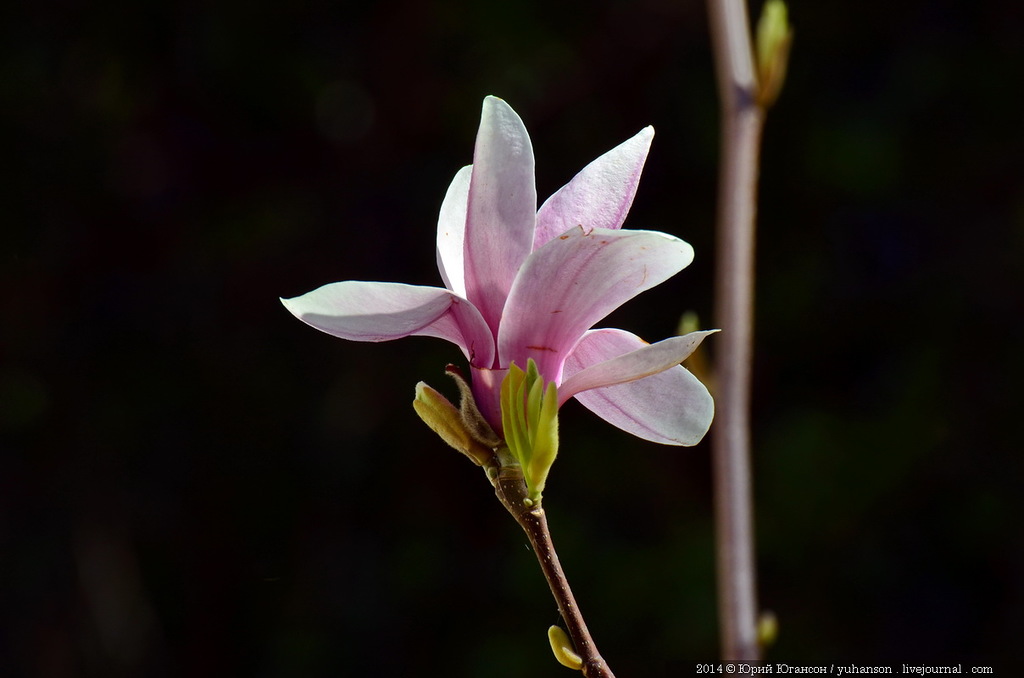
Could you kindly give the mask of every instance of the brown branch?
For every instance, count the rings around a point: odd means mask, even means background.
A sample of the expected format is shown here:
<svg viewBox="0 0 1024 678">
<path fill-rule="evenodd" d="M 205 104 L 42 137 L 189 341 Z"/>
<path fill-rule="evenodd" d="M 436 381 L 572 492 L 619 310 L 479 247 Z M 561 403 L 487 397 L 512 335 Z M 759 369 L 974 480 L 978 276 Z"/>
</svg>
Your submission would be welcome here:
<svg viewBox="0 0 1024 678">
<path fill-rule="evenodd" d="M 615 678 L 613 673 L 599 653 L 576 602 L 553 545 L 545 513 L 540 503 L 532 503 L 527 497 L 527 490 L 520 467 L 502 467 L 495 482 L 496 496 L 517 521 L 529 538 L 542 570 L 552 592 L 569 635 L 582 662 L 581 673 L 587 678 Z"/>
<path fill-rule="evenodd" d="M 749 420 L 753 327 L 755 223 L 759 151 L 765 111 L 757 104 L 757 87 L 745 0 L 710 0 L 709 14 L 721 105 L 721 163 L 719 179 L 718 234 L 715 311 L 715 324 L 724 330 L 716 346 L 716 422 L 712 441 L 718 571 L 719 620 L 723 659 L 731 660 L 754 660 L 760 657 L 756 631 L 757 601 L 755 572 Z"/>
</svg>

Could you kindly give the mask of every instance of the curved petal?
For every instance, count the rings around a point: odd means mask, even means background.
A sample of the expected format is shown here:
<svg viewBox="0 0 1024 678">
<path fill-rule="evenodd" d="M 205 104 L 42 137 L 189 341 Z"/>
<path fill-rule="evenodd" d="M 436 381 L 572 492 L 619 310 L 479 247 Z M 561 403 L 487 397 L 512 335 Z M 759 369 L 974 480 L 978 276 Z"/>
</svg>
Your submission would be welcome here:
<svg viewBox="0 0 1024 678">
<path fill-rule="evenodd" d="M 617 229 L 621 227 L 632 204 L 654 134 L 653 127 L 648 126 L 633 137 L 591 162 L 567 184 L 545 201 L 538 213 L 533 248 L 538 248 L 553 238 L 578 225 L 588 228 L 600 228 Z"/>
<path fill-rule="evenodd" d="M 575 398 L 587 408 L 616 427 L 643 439 L 663 444 L 689 446 L 697 444 L 707 432 L 714 416 L 714 402 L 706 387 L 683 366 L 676 366 L 662 372 L 634 381 L 577 393 Z M 646 343 L 635 335 L 620 329 L 601 329 L 589 332 L 583 337 L 566 362 L 567 382 L 588 365 L 596 365 L 642 348 Z"/>
<path fill-rule="evenodd" d="M 477 137 L 468 200 L 464 254 L 466 296 L 481 312 L 492 331 L 496 335 L 504 303 L 518 270 L 531 251 L 536 218 L 536 192 L 534 180 L 534 157 L 530 139 L 522 120 L 504 101 L 495 97 L 487 97 L 484 101 L 480 127 Z"/>
<path fill-rule="evenodd" d="M 494 354 L 494 341 L 478 310 L 470 303 L 445 289 L 384 282 L 344 281 L 329 284 L 298 297 L 281 300 L 285 307 L 298 318 L 315 328 L 337 337 L 355 341 L 380 342 L 416 335 L 442 338 L 458 344 L 472 364 L 491 365 Z"/>
<path fill-rule="evenodd" d="M 472 168 L 472 164 L 459 170 L 449 187 L 441 206 L 438 222 L 436 249 L 438 269 L 447 288 L 459 296 L 466 298 L 466 292 L 464 266 L 464 245 L 468 198 Z"/>
<path fill-rule="evenodd" d="M 506 368 L 513 360 L 521 366 L 533 357 L 545 379 L 561 382 L 562 364 L 583 333 L 627 300 L 671 277 L 692 261 L 693 251 L 690 245 L 670 235 L 651 231 L 595 229 L 588 231 L 578 227 L 550 241 L 531 255 L 524 264 L 509 295 L 498 338 L 499 365 Z"/>
<path fill-rule="evenodd" d="M 567 378 L 559 386 L 559 404 L 563 403 L 580 392 L 629 382 L 644 378 L 664 371 L 679 364 L 693 353 L 705 337 L 719 330 L 703 330 L 689 333 L 683 336 L 672 337 L 653 344 L 642 343 L 642 347 L 606 360 L 584 367 Z"/>
</svg>

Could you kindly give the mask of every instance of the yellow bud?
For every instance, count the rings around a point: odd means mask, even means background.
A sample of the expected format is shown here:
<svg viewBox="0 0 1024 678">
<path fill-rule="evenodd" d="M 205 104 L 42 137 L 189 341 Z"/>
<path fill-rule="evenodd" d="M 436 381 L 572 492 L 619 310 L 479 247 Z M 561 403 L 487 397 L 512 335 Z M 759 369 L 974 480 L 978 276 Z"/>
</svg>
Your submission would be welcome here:
<svg viewBox="0 0 1024 678">
<path fill-rule="evenodd" d="M 766 610 L 759 616 L 757 627 L 758 644 L 762 649 L 766 649 L 775 644 L 779 631 L 779 626 L 777 617 L 772 611 Z"/>
<path fill-rule="evenodd" d="M 479 442 L 466 428 L 461 412 L 440 393 L 425 383 L 420 381 L 416 387 L 416 394 L 413 404 L 414 409 L 423 421 L 449 445 L 466 456 L 479 466 L 489 466 L 493 464 L 493 451 Z"/>
<path fill-rule="evenodd" d="M 710 362 L 710 358 L 706 346 L 702 342 L 686 360 L 685 367 L 698 378 L 713 395 L 716 391 L 714 374 Z M 697 312 L 688 309 L 682 316 L 679 322 L 677 332 L 680 336 L 699 331 L 701 326 Z"/>
<path fill-rule="evenodd" d="M 549 627 L 548 634 L 549 640 L 554 656 L 562 665 L 577 671 L 581 670 L 582 666 L 582 659 L 579 655 L 575 653 L 571 640 L 563 629 L 556 625 Z"/>
<path fill-rule="evenodd" d="M 757 63 L 759 79 L 758 103 L 766 109 L 774 103 L 780 92 L 785 78 L 793 32 L 788 22 L 787 9 L 783 0 L 766 0 L 758 22 L 756 40 Z"/>
</svg>

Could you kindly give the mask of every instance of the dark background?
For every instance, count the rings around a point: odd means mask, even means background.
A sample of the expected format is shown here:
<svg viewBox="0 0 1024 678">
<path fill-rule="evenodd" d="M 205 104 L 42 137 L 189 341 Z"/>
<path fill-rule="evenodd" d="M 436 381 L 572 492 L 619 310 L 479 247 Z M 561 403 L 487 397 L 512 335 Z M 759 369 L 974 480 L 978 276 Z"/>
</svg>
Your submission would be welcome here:
<svg viewBox="0 0 1024 678">
<path fill-rule="evenodd" d="M 654 340 L 673 334 L 684 309 L 710 319 L 718 107 L 703 4 L 686 0 L 559 2 L 193 2 L 77 3 L 45 1 L 3 9 L 0 114 L 5 139 L 0 266 L 0 674 L 7 676 L 568 676 L 551 658 L 544 632 L 558 617 L 530 550 L 479 471 L 444 446 L 411 411 L 413 385 L 422 378 L 451 393 L 442 367 L 463 358 L 453 346 L 429 338 L 375 345 L 342 342 L 300 325 L 276 301 L 340 279 L 438 284 L 433 247 L 437 211 L 450 179 L 470 158 L 483 95 L 500 94 L 522 115 L 533 137 L 542 199 L 590 160 L 650 123 L 658 132 L 628 226 L 667 230 L 696 246 L 696 263 L 607 320 Z M 1024 12 L 1016 2 L 795 2 L 790 9 L 797 33 L 789 81 L 767 124 L 760 211 L 754 444 L 761 604 L 779 615 L 782 633 L 769 658 L 796 662 L 979 663 L 1006 666 L 1019 658 L 1024 557 L 1021 539 L 1024 221 L 1019 92 L 1024 76 Z M 718 655 L 708 446 L 680 450 L 633 440 L 572 403 L 562 413 L 562 451 L 545 495 L 557 545 L 602 652 L 620 676 L 681 676 Z"/>
</svg>

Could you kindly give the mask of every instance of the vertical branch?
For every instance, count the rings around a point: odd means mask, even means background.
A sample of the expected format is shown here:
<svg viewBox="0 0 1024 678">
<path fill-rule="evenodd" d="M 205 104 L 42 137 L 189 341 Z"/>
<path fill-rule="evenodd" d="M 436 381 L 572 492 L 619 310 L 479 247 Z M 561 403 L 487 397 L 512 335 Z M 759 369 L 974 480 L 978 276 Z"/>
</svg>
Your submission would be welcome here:
<svg viewBox="0 0 1024 678">
<path fill-rule="evenodd" d="M 757 100 L 757 86 L 745 0 L 710 0 L 709 14 L 721 108 L 721 158 L 718 205 L 715 322 L 723 331 L 716 346 L 716 424 L 713 439 L 713 472 L 714 478 L 719 619 L 723 658 L 731 660 L 758 659 L 760 654 L 756 634 L 757 600 L 755 577 L 749 418 L 753 328 L 755 215 L 759 152 L 764 112 Z"/>
</svg>

